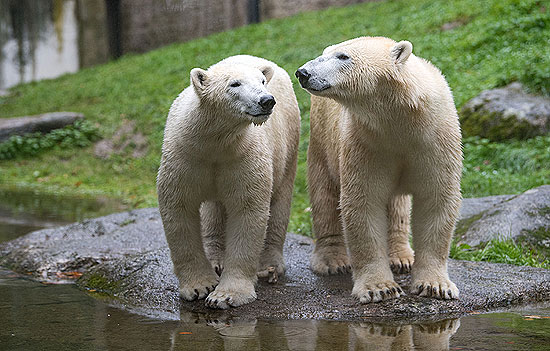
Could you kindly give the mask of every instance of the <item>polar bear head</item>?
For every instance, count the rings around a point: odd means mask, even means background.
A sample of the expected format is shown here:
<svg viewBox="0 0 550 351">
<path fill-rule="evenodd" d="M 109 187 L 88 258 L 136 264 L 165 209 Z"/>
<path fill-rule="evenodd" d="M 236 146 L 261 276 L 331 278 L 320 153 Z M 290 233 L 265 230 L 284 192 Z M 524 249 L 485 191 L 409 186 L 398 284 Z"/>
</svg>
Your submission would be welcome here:
<svg viewBox="0 0 550 351">
<path fill-rule="evenodd" d="M 384 83 L 403 80 L 403 76 L 406 65 L 412 52 L 412 44 L 407 41 L 396 42 L 390 39 L 381 37 L 361 37 L 327 47 L 320 56 L 306 63 L 296 71 L 296 75 L 302 87 L 314 95 L 329 97 L 337 100 L 356 99 L 360 97 L 367 97 L 376 91 Z"/>
<path fill-rule="evenodd" d="M 262 124 L 268 119 L 276 102 L 274 98 L 267 90 L 267 85 L 274 73 L 273 68 L 268 66 L 258 68 L 243 64 L 234 64 L 224 63 L 213 65 L 207 70 L 197 68 L 191 69 L 190 76 L 192 85 L 202 104 L 210 107 L 217 111 L 223 111 L 223 115 L 227 115 L 257 124 Z"/>
</svg>

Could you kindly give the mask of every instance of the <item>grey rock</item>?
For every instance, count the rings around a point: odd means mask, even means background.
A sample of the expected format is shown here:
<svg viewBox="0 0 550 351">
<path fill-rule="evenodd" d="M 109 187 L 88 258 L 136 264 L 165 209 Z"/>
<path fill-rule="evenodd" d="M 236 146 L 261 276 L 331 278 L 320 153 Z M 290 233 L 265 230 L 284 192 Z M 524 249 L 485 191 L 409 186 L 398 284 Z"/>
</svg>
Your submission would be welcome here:
<svg viewBox="0 0 550 351">
<path fill-rule="evenodd" d="M 13 135 L 22 135 L 37 132 L 46 133 L 54 129 L 58 129 L 73 124 L 78 120 L 82 120 L 85 116 L 83 114 L 72 112 L 55 112 L 38 115 L 9 118 L 0 118 L 0 142 L 4 141 Z"/>
<path fill-rule="evenodd" d="M 313 274 L 309 268 L 309 258 L 314 242 L 309 238 L 288 233 L 285 249 L 287 272 L 275 285 L 261 280 L 257 287 L 258 300 L 250 304 L 225 311 L 206 309 L 204 301 L 184 302 L 178 298 L 177 282 L 173 272 L 159 214 L 157 209 L 141 209 L 107 216 L 55 229 L 45 229 L 0 245 L 0 264 L 20 272 L 32 272 L 37 279 L 54 280 L 65 277 L 62 272 L 80 271 L 84 273 L 77 284 L 86 291 L 93 289 L 114 305 L 134 312 L 168 320 L 179 319 L 190 314 L 203 313 L 211 319 L 239 318 L 298 319 L 366 320 L 379 321 L 430 321 L 459 316 L 472 311 L 483 311 L 550 299 L 550 270 L 477 262 L 458 261 L 450 260 L 449 274 L 461 291 L 460 300 L 444 301 L 410 296 L 369 305 L 361 305 L 351 297 L 351 275 L 323 277 Z M 410 275 L 397 275 L 396 280 L 407 290 L 410 283 Z M 465 213 L 470 213 L 466 202 Z M 484 207 L 492 201 L 484 201 Z"/>
<path fill-rule="evenodd" d="M 472 217 L 481 213 L 503 202 L 515 197 L 515 195 L 495 195 L 497 196 L 492 196 L 477 198 L 467 198 L 463 199 L 462 206 L 460 212 L 459 220 L 461 221 Z"/>
<path fill-rule="evenodd" d="M 550 99 L 526 93 L 521 84 L 516 82 L 502 88 L 486 90 L 466 103 L 461 110 L 461 121 L 463 130 L 466 135 L 477 135 L 497 141 L 512 138 L 524 139 L 539 135 L 547 134 L 550 130 Z"/>
<path fill-rule="evenodd" d="M 550 270 L 481 262 L 449 261 L 449 274 L 462 292 L 459 300 L 446 301 L 410 296 L 374 304 L 362 305 L 351 296 L 352 281 L 350 275 L 323 277 L 315 275 L 309 268 L 309 256 L 313 247 L 312 239 L 289 233 L 285 245 L 285 258 L 288 269 L 285 275 L 274 285 L 261 280 L 256 288 L 258 299 L 250 304 L 227 310 L 213 310 L 205 307 L 204 300 L 191 302 L 181 301 L 178 294 L 177 281 L 173 273 L 168 249 L 163 248 L 140 255 L 110 261 L 96 266 L 86 272 L 78 282 L 81 288 L 102 291 L 113 299 L 114 304 L 134 312 L 161 319 L 178 320 L 181 316 L 199 313 L 212 320 L 253 319 L 257 318 L 278 320 L 296 319 L 366 320 L 378 322 L 390 322 L 398 320 L 404 323 L 432 321 L 460 316 L 473 311 L 485 311 L 541 301 L 550 300 Z M 396 275 L 396 281 L 407 291 L 410 284 L 410 275 Z"/>
<path fill-rule="evenodd" d="M 50 228 L 37 231 L 9 242 L 0 244 L 0 265 L 10 267 L 19 272 L 32 272 L 38 279 L 57 279 L 59 273 L 77 271 L 81 272 L 97 264 L 129 255 L 141 253 L 167 246 L 162 228 L 160 217 L 157 209 L 142 209 L 118 213 L 57 228 Z"/>
<path fill-rule="evenodd" d="M 461 220 L 458 224 L 456 234 L 462 242 L 475 246 L 495 238 L 525 238 L 535 244 L 550 247 L 550 184 L 532 189 L 516 196 L 495 196 L 473 200 L 470 204 L 466 199 L 462 213 Z"/>
</svg>

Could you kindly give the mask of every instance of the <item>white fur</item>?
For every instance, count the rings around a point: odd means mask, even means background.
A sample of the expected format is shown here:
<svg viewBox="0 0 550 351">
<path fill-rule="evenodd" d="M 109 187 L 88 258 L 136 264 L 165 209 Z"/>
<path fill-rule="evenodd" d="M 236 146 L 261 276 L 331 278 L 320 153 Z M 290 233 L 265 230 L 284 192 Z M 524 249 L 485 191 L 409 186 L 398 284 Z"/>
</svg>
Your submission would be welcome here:
<svg viewBox="0 0 550 351">
<path fill-rule="evenodd" d="M 182 297 L 188 300 L 207 297 L 207 305 L 220 308 L 243 305 L 257 298 L 254 289 L 257 274 L 265 276 L 269 267 L 273 267 L 280 273 L 284 272 L 282 249 L 288 223 L 293 183 L 295 174 L 299 131 L 299 108 L 287 73 L 272 62 L 256 57 L 241 55 L 228 58 L 212 66 L 208 70 L 196 69 L 191 70 L 191 85 L 178 96 L 171 107 L 166 124 L 161 163 L 157 183 L 160 211 Z M 271 115 L 256 115 L 263 112 L 257 103 L 264 94 L 273 94 L 276 104 Z M 239 87 L 230 86 L 239 81 Z"/>
<path fill-rule="evenodd" d="M 459 291 L 447 276 L 447 259 L 450 242 L 461 202 L 460 185 L 462 158 L 460 127 L 451 92 L 442 74 L 430 63 L 412 54 L 412 45 L 408 42 L 396 43 L 390 39 L 379 37 L 362 37 L 325 48 L 322 56 L 302 66 L 311 76 L 305 87 L 312 94 L 311 115 L 311 136 L 308 154 L 308 176 L 311 193 L 314 227 L 318 241 L 312 261 L 314 269 L 323 271 L 321 263 L 337 268 L 347 263 L 343 251 L 342 226 L 350 256 L 354 280 L 353 294 L 364 304 L 402 295 L 392 276 L 390 264 L 411 265 L 413 260 L 408 238 L 409 194 L 413 196 L 412 221 L 413 244 L 416 253 L 412 270 L 412 293 L 446 299 L 458 297 Z"/>
</svg>

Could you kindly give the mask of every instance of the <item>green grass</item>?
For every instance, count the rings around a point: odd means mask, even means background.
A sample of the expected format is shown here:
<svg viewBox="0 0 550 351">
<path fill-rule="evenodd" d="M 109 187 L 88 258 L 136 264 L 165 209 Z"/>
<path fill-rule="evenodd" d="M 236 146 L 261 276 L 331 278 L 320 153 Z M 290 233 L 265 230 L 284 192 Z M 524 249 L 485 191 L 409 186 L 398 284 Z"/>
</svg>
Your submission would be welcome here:
<svg viewBox="0 0 550 351">
<path fill-rule="evenodd" d="M 451 245 L 450 257 L 454 259 L 473 261 L 485 261 L 497 263 L 503 263 L 524 266 L 530 266 L 550 269 L 550 259 L 546 257 L 534 248 L 522 244 L 517 242 L 512 239 L 502 239 L 498 238 L 478 247 L 473 248 L 466 244 L 458 244 L 453 241 Z"/>
<path fill-rule="evenodd" d="M 155 179 L 160 156 L 164 124 L 171 102 L 189 83 L 189 70 L 194 67 L 204 68 L 230 55 L 245 53 L 264 57 L 277 63 L 291 74 L 303 63 L 319 55 L 325 46 L 363 35 L 379 35 L 413 42 L 415 54 L 433 62 L 446 75 L 459 107 L 483 90 L 519 80 L 534 92 L 550 94 L 550 8 L 538 0 L 408 0 L 404 1 L 384 1 L 297 15 L 290 18 L 272 20 L 180 44 L 176 44 L 142 55 L 127 55 L 116 61 L 55 79 L 26 84 L 13 88 L 11 96 L 0 98 L 0 118 L 65 110 L 85 113 L 86 118 L 99 126 L 101 135 L 109 138 L 125 119 L 134 120 L 138 130 L 148 138 L 148 152 L 143 158 L 131 158 L 131 150 L 106 160 L 94 157 L 92 147 L 76 148 L 54 148 L 33 156 L 20 156 L 13 160 L 0 161 L 0 186 L 32 188 L 44 191 L 91 193 L 123 198 L 131 207 L 156 206 Z M 532 142 L 491 144 L 479 139 L 466 139 L 463 191 L 466 196 L 517 193 L 550 181 L 550 167 L 541 167 L 548 155 L 548 139 L 542 138 Z M 311 236 L 311 224 L 306 186 L 306 153 L 309 137 L 309 97 L 292 78 L 302 114 L 302 124 L 299 163 L 289 230 Z M 464 24 L 449 31 L 442 31 L 440 26 L 453 20 Z"/>
</svg>

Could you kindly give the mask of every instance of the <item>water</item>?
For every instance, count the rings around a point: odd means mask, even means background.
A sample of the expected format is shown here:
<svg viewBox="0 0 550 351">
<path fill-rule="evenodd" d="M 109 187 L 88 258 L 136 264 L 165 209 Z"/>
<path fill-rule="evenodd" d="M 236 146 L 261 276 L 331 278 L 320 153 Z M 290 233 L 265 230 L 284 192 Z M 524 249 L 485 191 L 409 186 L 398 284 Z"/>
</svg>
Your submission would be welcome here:
<svg viewBox="0 0 550 351">
<path fill-rule="evenodd" d="M 269 350 L 527 350 L 550 350 L 550 307 L 540 307 L 497 313 L 470 316 L 428 324 L 404 325 L 386 325 L 363 322 L 339 322 L 304 320 L 275 321 L 257 320 L 209 320 L 207 316 L 182 312 L 181 321 L 160 321 L 129 313 L 102 302 L 101 297 L 87 294 L 70 285 L 40 283 L 0 267 L 0 350 Z M 104 199 L 62 198 L 54 196 L 38 196 L 34 194 L 0 191 L 0 241 L 12 239 L 28 231 L 104 214 L 121 208 L 121 204 Z"/>
</svg>

